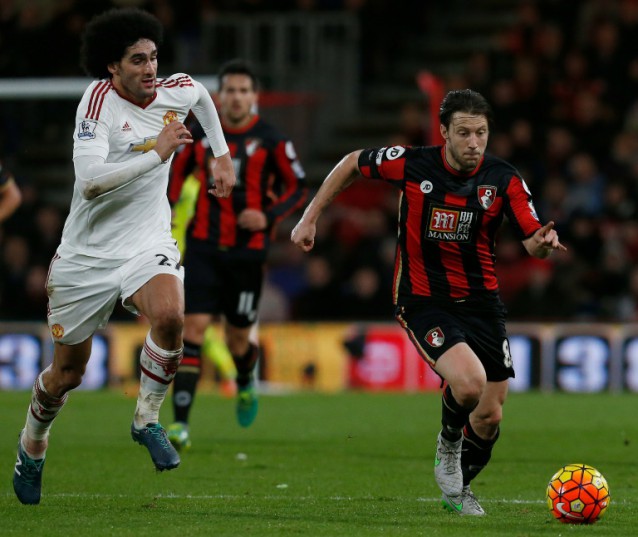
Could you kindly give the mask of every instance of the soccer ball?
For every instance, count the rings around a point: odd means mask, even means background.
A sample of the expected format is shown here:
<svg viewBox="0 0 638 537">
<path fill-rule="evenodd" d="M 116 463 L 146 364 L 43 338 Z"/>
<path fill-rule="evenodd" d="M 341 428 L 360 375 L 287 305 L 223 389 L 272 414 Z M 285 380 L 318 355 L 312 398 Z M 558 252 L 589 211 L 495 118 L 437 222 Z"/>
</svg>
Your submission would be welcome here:
<svg viewBox="0 0 638 537">
<path fill-rule="evenodd" d="M 177 452 L 183 451 L 187 451 L 191 448 L 191 443 L 188 426 L 179 422 L 177 422 L 170 425 L 167 430 L 167 435 L 169 440 Z"/>
<path fill-rule="evenodd" d="M 597 469 L 585 464 L 569 464 L 561 468 L 552 476 L 547 487 L 547 500 L 548 506 L 553 516 L 562 522 L 574 524 L 591 524 L 597 521 L 605 512 L 610 502 L 609 487 L 605 478 Z"/>
</svg>

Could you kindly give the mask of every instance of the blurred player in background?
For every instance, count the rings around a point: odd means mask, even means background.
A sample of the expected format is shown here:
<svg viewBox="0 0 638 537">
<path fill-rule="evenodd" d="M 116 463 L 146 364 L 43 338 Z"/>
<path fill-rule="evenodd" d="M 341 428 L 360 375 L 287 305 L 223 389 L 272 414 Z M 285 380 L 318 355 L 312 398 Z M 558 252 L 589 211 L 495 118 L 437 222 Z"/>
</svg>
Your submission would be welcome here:
<svg viewBox="0 0 638 537">
<path fill-rule="evenodd" d="M 175 377 L 173 396 L 175 423 L 169 427 L 169 438 L 179 449 L 190 447 L 188 419 L 201 370 L 202 346 L 206 329 L 217 317 L 222 316 L 225 342 L 233 358 L 237 372 L 237 418 L 240 425 L 246 427 L 252 423 L 257 413 L 258 405 L 254 374 L 259 355 L 256 325 L 258 306 L 263 282 L 265 262 L 272 232 L 276 223 L 299 207 L 306 197 L 305 175 L 292 143 L 257 114 L 258 83 L 252 68 L 242 60 L 234 60 L 221 67 L 219 74 L 219 109 L 223 130 L 230 149 L 237 177 L 237 183 L 229 200 L 212 197 L 208 194 L 211 177 L 212 156 L 208 141 L 197 127 L 193 128 L 194 144 L 183 148 L 175 159 L 169 189 L 169 198 L 173 203 L 178 199 L 185 178 L 194 170 L 201 183 L 194 216 L 187 231 L 185 255 L 185 295 L 184 358 Z"/>
<path fill-rule="evenodd" d="M 216 375 L 219 381 L 221 392 L 224 396 L 231 397 L 236 395 L 236 369 L 232 356 L 224 342 L 218 336 L 214 327 L 210 324 L 205 331 L 200 355 L 209 359 L 214 366 Z M 185 179 L 177 201 L 172 206 L 172 234 L 177 242 L 182 259 L 184 259 L 185 251 L 185 245 L 187 229 L 195 213 L 195 209 L 201 184 L 197 177 L 191 173 Z"/>
<path fill-rule="evenodd" d="M 22 201 L 22 193 L 17 185 L 11 172 L 4 167 L 0 160 L 0 222 L 4 221 L 12 215 L 20 205 Z"/>
<path fill-rule="evenodd" d="M 494 245 L 496 233 L 505 215 L 530 255 L 545 259 L 554 249 L 564 250 L 551 222 L 544 226 L 538 220 L 528 188 L 516 169 L 506 162 L 485 153 L 492 113 L 489 105 L 481 95 L 471 90 L 458 90 L 447 93 L 440 106 L 440 130 L 445 142 L 443 146 L 421 147 L 396 146 L 355 151 L 345 156 L 327 177 L 292 233 L 291 240 L 306 252 L 314 246 L 317 219 L 328 204 L 358 176 L 385 180 L 401 189 L 398 243 L 395 269 L 394 298 L 397 320 L 404 327 L 419 353 L 444 381 L 442 404 L 442 429 L 438 437 L 434 471 L 436 481 L 442 492 L 444 506 L 456 514 L 481 516 L 484 512 L 470 488 L 470 483 L 487 464 L 498 435 L 509 379 L 514 373 L 505 326 L 505 309 L 500 299 L 494 264 Z"/>
<path fill-rule="evenodd" d="M 193 141 L 183 122 L 191 109 L 205 130 L 215 156 L 214 185 L 217 196 L 228 197 L 235 182 L 234 170 L 214 104 L 206 88 L 183 73 L 157 80 L 158 47 L 162 39 L 162 26 L 154 16 L 137 9 L 112 9 L 96 17 L 87 25 L 82 42 L 82 62 L 86 73 L 98 79 L 90 84 L 78 106 L 75 127 L 73 157 L 75 172 L 74 192 L 60 245 L 51 263 L 47 284 L 49 299 L 48 323 L 54 344 L 53 363 L 36 378 L 24 428 L 20 434 L 13 483 L 16 496 L 24 504 L 38 504 L 41 496 L 41 480 L 51 424 L 67 401 L 67 392 L 80 385 L 91 353 L 92 334 L 107 323 L 118 298 L 129 311 L 145 314 L 151 325 L 140 356 L 141 384 L 131 431 L 132 439 L 147 448 L 157 471 L 176 468 L 181 461 L 158 421 L 159 410 L 182 356 L 183 306 L 183 273 L 178 250 L 170 233 L 170 207 L 166 198 L 170 161 L 176 148 Z"/>
</svg>

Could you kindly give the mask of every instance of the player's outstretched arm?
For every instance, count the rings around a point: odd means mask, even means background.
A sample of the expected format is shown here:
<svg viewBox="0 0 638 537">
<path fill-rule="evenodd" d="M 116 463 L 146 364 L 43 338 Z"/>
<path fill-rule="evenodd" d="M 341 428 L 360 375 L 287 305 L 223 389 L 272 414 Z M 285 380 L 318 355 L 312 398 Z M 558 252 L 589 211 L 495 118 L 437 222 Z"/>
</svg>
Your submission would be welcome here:
<svg viewBox="0 0 638 537">
<path fill-rule="evenodd" d="M 552 220 L 545 225 L 537 230 L 533 235 L 522 242 L 529 254 L 535 257 L 542 259 L 548 257 L 553 250 L 557 250 L 566 251 L 566 247 L 560 243 L 557 232 L 553 229 L 554 223 Z"/>
<path fill-rule="evenodd" d="M 321 213 L 341 191 L 348 187 L 359 174 L 358 161 L 361 150 L 357 150 L 345 156 L 328 175 L 314 197 L 305 210 L 302 217 L 291 233 L 291 241 L 304 251 L 308 252 L 313 248 L 316 231 L 316 223 Z"/>
</svg>

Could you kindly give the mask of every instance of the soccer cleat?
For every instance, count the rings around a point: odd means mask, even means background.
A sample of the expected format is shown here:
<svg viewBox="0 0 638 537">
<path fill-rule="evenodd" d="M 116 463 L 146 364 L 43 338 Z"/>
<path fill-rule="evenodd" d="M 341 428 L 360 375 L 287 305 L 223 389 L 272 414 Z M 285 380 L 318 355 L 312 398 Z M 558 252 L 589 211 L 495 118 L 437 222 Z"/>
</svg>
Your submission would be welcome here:
<svg viewBox="0 0 638 537">
<path fill-rule="evenodd" d="M 442 500 L 442 505 L 447 510 L 462 516 L 484 516 L 485 512 L 482 508 L 471 490 L 469 485 L 463 487 L 461 495 L 457 496 L 449 496 L 443 493 Z"/>
<path fill-rule="evenodd" d="M 167 437 L 171 443 L 178 452 L 183 451 L 188 451 L 191 447 L 191 442 L 189 432 L 189 428 L 187 424 L 183 422 L 175 422 L 168 427 L 167 432 Z"/>
<path fill-rule="evenodd" d="M 437 447 L 434 465 L 434 472 L 436 481 L 443 494 L 450 497 L 457 497 L 462 494 L 463 486 L 463 478 L 461 466 L 461 449 L 463 438 L 455 442 L 448 441 L 439 433 L 437 440 Z"/>
<path fill-rule="evenodd" d="M 22 504 L 32 505 L 39 504 L 41 496 L 41 485 L 43 469 L 45 459 L 33 459 L 28 456 L 22 446 L 21 439 L 23 433 L 20 433 L 18 445 L 17 460 L 15 466 L 13 478 L 13 487 L 16 495 Z"/>
<path fill-rule="evenodd" d="M 134 441 L 146 447 L 150 453 L 153 463 L 158 471 L 170 470 L 180 465 L 180 457 L 168 438 L 165 429 L 158 423 L 154 424 L 150 423 L 141 429 L 136 429 L 133 423 L 131 427 L 131 436 Z"/>
<path fill-rule="evenodd" d="M 258 409 L 258 398 L 252 382 L 246 386 L 238 388 L 237 397 L 236 414 L 238 422 L 242 427 L 247 427 L 251 425 L 255 419 Z"/>
</svg>

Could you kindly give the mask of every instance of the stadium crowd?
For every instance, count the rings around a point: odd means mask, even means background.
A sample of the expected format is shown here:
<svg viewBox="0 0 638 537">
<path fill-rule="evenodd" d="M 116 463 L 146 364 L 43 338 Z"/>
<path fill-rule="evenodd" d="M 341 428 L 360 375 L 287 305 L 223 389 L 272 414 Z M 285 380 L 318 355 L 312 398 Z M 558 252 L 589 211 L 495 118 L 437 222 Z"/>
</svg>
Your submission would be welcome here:
<svg viewBox="0 0 638 537">
<path fill-rule="evenodd" d="M 504 228 L 497 245 L 498 268 L 502 295 L 512 320 L 634 321 L 638 319 L 638 138 L 638 0 L 589 0 L 575 4 L 558 0 L 529 0 L 516 3 L 516 23 L 495 33 L 490 48 L 476 51 L 468 58 L 463 71 L 443 77 L 446 89 L 470 87 L 486 96 L 494 108 L 496 120 L 487 150 L 517 166 L 534 195 L 541 221 L 553 220 L 568 251 L 554 254 L 548 261 L 530 258 Z M 279 226 L 271 253 L 267 282 L 262 296 L 262 320 L 390 320 L 397 199 L 396 191 L 382 185 L 354 185 L 340 196 L 323 217 L 312 256 L 304 256 L 288 239 L 297 214 Z M 89 1 L 33 2 L 3 2 L 0 11 L 0 76 L 80 76 L 77 60 L 79 34 L 85 21 L 106 3 Z M 26 177 L 16 177 L 23 192 L 23 206 L 2 226 L 0 238 L 0 320 L 44 320 L 47 295 L 44 286 L 48 263 L 58 242 L 64 218 L 63 211 L 42 199 Z M 166 0 L 146 3 L 169 27 L 169 42 L 163 54 L 171 54 L 170 40 L 197 40 L 197 21 L 238 3 L 206 1 L 179 4 Z M 408 103 L 400 111 L 402 132 L 388 132 L 387 144 L 403 143 L 415 145 L 431 143 L 426 126 L 435 119 L 430 117 L 423 103 Z M 360 9 L 367 1 L 315 1 L 281 2 L 280 9 Z M 271 2 L 243 0 L 244 12 L 266 9 Z M 56 47 L 41 47 L 43 35 L 57 34 Z M 20 43 L 21 55 L 14 54 L 8 43 Z M 6 140 L 0 136 L 0 153 L 7 150 Z M 124 311 L 113 318 L 132 319 Z"/>
</svg>

